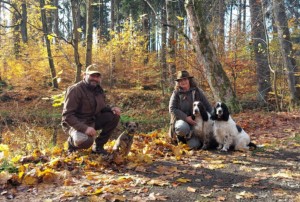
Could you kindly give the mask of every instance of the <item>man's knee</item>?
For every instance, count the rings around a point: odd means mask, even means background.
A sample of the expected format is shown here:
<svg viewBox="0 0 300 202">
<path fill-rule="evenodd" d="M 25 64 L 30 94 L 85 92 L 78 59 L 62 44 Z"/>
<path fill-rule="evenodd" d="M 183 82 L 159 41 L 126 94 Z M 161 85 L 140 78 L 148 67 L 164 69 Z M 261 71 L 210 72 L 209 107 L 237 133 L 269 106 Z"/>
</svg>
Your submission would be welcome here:
<svg viewBox="0 0 300 202">
<path fill-rule="evenodd" d="M 94 142 L 94 138 L 85 134 L 75 130 L 76 129 L 71 129 L 69 132 L 69 133 L 71 137 L 71 144 L 75 147 L 79 149 L 86 149 L 92 146 L 93 142 Z"/>
</svg>

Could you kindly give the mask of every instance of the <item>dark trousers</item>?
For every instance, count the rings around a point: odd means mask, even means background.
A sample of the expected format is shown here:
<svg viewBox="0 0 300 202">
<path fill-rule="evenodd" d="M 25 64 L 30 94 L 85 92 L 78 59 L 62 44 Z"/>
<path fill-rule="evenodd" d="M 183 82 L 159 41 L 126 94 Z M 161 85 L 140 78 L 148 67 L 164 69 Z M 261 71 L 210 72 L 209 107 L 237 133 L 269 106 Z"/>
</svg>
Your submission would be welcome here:
<svg viewBox="0 0 300 202">
<path fill-rule="evenodd" d="M 119 122 L 120 118 L 120 116 L 112 113 L 113 112 L 106 112 L 96 115 L 95 128 L 97 130 L 103 129 L 99 135 L 95 140 L 96 146 L 96 148 L 103 148 L 104 144 L 108 141 L 113 131 L 117 126 Z"/>
</svg>

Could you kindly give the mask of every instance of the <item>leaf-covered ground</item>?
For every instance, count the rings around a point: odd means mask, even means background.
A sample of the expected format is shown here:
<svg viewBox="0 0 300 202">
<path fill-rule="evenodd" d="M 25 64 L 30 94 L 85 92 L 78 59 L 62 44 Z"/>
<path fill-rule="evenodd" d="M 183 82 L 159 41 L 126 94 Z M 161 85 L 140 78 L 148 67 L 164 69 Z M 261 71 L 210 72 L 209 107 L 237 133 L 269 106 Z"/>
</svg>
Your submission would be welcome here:
<svg viewBox="0 0 300 202">
<path fill-rule="evenodd" d="M 248 132 L 254 142 L 262 147 L 253 151 L 243 152 L 231 151 L 227 153 L 214 150 L 206 151 L 191 151 L 184 145 L 173 146 L 165 141 L 166 128 L 159 125 L 165 126 L 168 121 L 165 117 L 167 113 L 166 106 L 167 101 L 157 96 L 147 93 L 143 95 L 134 94 L 122 100 L 123 94 L 115 95 L 115 102 L 123 108 L 128 118 L 133 117 L 142 122 L 140 132 L 135 137 L 131 152 L 127 159 L 118 158 L 112 163 L 86 149 L 68 156 L 63 145 L 41 150 L 33 150 L 25 155 L 18 155 L 12 156 L 17 147 L 13 140 L 6 137 L 11 144 L 0 144 L 0 201 L 144 201 L 296 201 L 300 201 L 300 112 L 282 112 L 278 113 L 249 110 L 233 115 L 234 119 Z M 110 152 L 115 140 L 111 140 L 105 147 Z M 30 135 L 32 131 L 28 129 L 26 134 Z M 6 110 L 10 104 L 5 103 Z M 142 101 L 137 97 L 141 96 Z"/>
<path fill-rule="evenodd" d="M 174 146 L 167 143 L 164 138 L 165 131 L 157 131 L 147 134 L 136 134 L 131 152 L 126 161 L 119 160 L 110 164 L 106 159 L 94 154 L 87 150 L 67 156 L 63 148 L 54 148 L 50 150 L 39 151 L 37 150 L 28 156 L 17 157 L 11 161 L 18 162 L 18 173 L 14 174 L 2 172 L 0 178 L 1 201 L 149 201 L 153 200 L 162 201 L 277 201 L 300 201 L 300 130 L 299 125 L 300 113 L 270 113 L 262 114 L 258 112 L 249 111 L 236 115 L 235 119 L 246 129 L 256 143 L 263 146 L 253 151 L 245 152 L 232 152 L 224 153 L 217 151 L 190 151 L 184 145 Z M 107 144 L 108 151 L 112 147 L 114 140 Z"/>
</svg>

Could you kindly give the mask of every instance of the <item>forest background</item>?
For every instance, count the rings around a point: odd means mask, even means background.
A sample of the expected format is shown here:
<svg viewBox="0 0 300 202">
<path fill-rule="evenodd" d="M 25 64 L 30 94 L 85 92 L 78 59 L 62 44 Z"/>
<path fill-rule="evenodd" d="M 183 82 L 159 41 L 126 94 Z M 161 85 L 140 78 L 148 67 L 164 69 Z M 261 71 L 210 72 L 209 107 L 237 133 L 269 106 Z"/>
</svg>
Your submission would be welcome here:
<svg viewBox="0 0 300 202">
<path fill-rule="evenodd" d="M 210 1 L 196 0 L 177 0 L 173 1 L 149 0 L 27 0 L 0 0 L 0 134 L 2 170 L 6 170 L 7 165 L 14 165 L 2 160 L 17 154 L 24 155 L 31 154 L 35 149 L 62 148 L 66 138 L 60 127 L 60 123 L 64 92 L 68 86 L 81 80 L 86 66 L 96 64 L 101 67 L 104 87 L 107 92 L 109 102 L 122 108 L 123 114 L 121 118 L 122 122 L 133 120 L 141 123 L 141 131 L 146 134 L 157 130 L 165 137 L 169 122 L 168 101 L 174 87 L 174 80 L 177 70 L 188 70 L 205 92 L 212 104 L 219 100 L 226 102 L 234 113 L 249 111 L 268 112 L 285 112 L 298 113 L 300 100 L 300 73 L 299 68 L 300 42 L 300 2 L 296 0 L 214 0 Z M 124 129 L 119 126 L 116 135 Z"/>
</svg>

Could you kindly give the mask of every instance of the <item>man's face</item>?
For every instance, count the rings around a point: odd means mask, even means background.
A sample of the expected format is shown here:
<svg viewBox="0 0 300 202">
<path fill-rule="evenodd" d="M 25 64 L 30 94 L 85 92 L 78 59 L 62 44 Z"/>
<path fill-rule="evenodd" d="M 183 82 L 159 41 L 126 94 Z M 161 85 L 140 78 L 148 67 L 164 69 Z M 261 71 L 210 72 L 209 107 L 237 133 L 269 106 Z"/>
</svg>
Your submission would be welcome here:
<svg viewBox="0 0 300 202">
<path fill-rule="evenodd" d="M 90 85 L 96 87 L 98 85 L 100 85 L 101 79 L 101 75 L 96 73 L 94 74 L 86 74 L 85 77 L 86 82 Z"/>
</svg>

